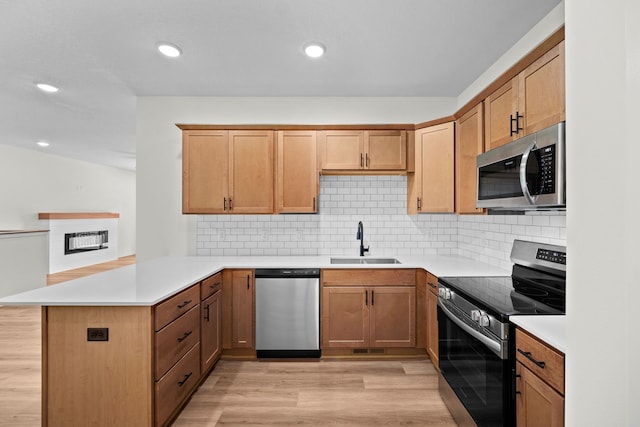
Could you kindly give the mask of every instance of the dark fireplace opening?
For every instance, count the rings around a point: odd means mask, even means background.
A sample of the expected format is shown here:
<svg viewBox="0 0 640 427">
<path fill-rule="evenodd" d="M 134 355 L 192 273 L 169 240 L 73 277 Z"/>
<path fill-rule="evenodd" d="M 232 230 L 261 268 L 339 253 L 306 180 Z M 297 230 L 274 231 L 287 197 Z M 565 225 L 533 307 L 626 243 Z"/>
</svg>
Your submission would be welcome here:
<svg viewBox="0 0 640 427">
<path fill-rule="evenodd" d="M 95 231 L 71 233 L 65 233 L 65 255 L 77 253 L 104 249 L 108 248 L 108 230 L 103 230 L 101 231 Z"/>
</svg>

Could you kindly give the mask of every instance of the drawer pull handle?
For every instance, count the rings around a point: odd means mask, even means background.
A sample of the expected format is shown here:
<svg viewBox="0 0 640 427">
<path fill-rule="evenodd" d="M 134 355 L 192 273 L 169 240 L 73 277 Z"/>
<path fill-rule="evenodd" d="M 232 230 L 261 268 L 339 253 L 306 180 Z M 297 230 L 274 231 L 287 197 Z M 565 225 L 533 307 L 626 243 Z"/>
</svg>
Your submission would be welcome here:
<svg viewBox="0 0 640 427">
<path fill-rule="evenodd" d="M 220 282 L 216 282 L 211 285 L 210 286 L 211 290 L 212 289 L 220 285 Z"/>
<path fill-rule="evenodd" d="M 543 361 L 538 361 L 534 358 L 531 356 L 531 352 L 526 352 L 518 348 L 518 352 L 522 354 L 528 359 L 536 365 L 542 369 L 546 368 L 545 367 L 545 362 Z"/>
<path fill-rule="evenodd" d="M 428 282 L 428 285 L 432 288 L 437 288 L 437 285 L 434 284 L 430 282 Z"/>
<path fill-rule="evenodd" d="M 191 372 L 187 374 L 186 373 L 182 381 L 179 381 L 178 384 L 180 387 L 184 385 L 188 380 L 192 374 L 192 372 Z"/>
<path fill-rule="evenodd" d="M 184 301 L 183 304 L 179 304 L 176 306 L 180 309 L 184 308 L 185 307 L 190 304 L 191 304 L 192 300 L 187 300 L 189 301 Z"/>
<path fill-rule="evenodd" d="M 178 338 L 177 337 L 177 341 L 181 343 L 182 342 L 190 335 L 191 335 L 192 331 L 187 331 L 189 332 L 185 332 L 183 336 Z"/>
</svg>

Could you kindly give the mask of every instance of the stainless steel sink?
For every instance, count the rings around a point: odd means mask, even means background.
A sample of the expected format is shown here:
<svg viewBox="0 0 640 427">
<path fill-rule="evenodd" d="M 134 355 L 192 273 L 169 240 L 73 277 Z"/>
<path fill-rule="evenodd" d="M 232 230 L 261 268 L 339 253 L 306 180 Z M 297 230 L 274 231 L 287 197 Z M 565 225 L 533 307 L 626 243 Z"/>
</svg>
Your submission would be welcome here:
<svg viewBox="0 0 640 427">
<path fill-rule="evenodd" d="M 401 262 L 394 258 L 331 258 L 330 261 L 331 264 L 401 264 Z"/>
</svg>

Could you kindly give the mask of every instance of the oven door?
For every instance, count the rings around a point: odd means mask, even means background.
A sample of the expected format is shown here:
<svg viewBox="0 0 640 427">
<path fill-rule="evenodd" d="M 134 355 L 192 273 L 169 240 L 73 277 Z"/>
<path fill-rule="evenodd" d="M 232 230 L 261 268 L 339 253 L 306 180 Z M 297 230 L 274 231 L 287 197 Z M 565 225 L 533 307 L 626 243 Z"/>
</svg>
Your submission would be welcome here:
<svg viewBox="0 0 640 427">
<path fill-rule="evenodd" d="M 508 358 L 503 358 L 488 346 L 485 337 L 480 337 L 478 332 L 459 319 L 455 319 L 455 314 L 438 304 L 439 357 L 439 366 L 441 374 L 467 411 L 478 426 L 511 426 L 514 420 L 511 414 L 510 389 L 510 372 Z M 501 344 L 507 346 L 506 341 Z"/>
</svg>

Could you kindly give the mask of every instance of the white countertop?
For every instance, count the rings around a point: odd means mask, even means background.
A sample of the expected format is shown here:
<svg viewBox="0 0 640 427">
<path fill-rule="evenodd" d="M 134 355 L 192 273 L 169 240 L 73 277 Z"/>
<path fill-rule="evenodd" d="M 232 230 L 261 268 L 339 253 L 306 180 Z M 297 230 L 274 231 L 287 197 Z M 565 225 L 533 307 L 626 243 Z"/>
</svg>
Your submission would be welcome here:
<svg viewBox="0 0 640 427">
<path fill-rule="evenodd" d="M 521 316 L 510 316 L 509 320 L 520 328 L 525 330 L 558 350 L 566 354 L 566 340 L 565 315 L 523 315 Z"/>
<path fill-rule="evenodd" d="M 330 264 L 330 256 L 281 256 L 265 257 L 261 256 L 225 257 L 164 257 L 54 285 L 6 297 L 0 299 L 0 305 L 22 305 L 59 306 L 66 305 L 89 306 L 152 306 L 211 275 L 226 268 L 391 268 L 423 268 L 437 276 L 503 276 L 510 275 L 509 271 L 460 256 L 427 256 L 391 256 L 399 260 L 402 264 Z"/>
</svg>

